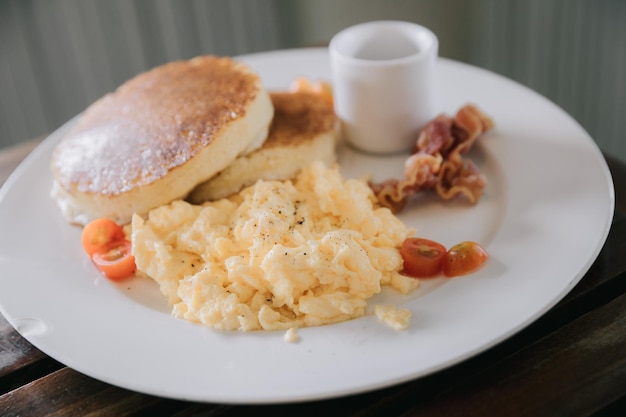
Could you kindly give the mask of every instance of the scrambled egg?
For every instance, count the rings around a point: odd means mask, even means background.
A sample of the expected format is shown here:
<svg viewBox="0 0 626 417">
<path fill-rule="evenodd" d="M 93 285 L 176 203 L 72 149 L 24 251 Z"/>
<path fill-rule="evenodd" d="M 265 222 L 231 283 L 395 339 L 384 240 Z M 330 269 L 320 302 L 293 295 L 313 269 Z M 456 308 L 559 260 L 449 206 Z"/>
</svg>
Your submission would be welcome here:
<svg viewBox="0 0 626 417">
<path fill-rule="evenodd" d="M 404 263 L 397 248 L 413 231 L 407 228 L 388 209 L 377 206 L 373 193 L 364 181 L 342 178 L 336 167 L 327 168 L 321 163 L 315 163 L 301 171 L 294 181 L 261 181 L 231 197 L 195 206 L 181 200 L 152 210 L 146 219 L 136 215 L 132 219 L 132 243 L 138 269 L 157 282 L 163 295 L 168 299 L 174 316 L 225 330 L 283 330 L 334 323 L 363 316 L 368 299 L 381 291 L 381 285 L 388 285 L 406 294 L 418 285 L 418 281 L 398 274 Z"/>
<path fill-rule="evenodd" d="M 403 308 L 399 309 L 393 305 L 375 305 L 374 315 L 381 320 L 391 327 L 396 330 L 405 330 L 408 326 L 410 321 L 411 315 L 410 310 Z"/>
</svg>

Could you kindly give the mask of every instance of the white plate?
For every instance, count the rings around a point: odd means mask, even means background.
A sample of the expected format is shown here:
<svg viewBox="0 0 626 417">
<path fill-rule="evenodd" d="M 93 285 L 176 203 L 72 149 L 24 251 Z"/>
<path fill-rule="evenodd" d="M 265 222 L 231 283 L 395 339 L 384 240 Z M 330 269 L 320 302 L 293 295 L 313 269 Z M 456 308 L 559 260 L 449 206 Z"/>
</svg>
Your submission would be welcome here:
<svg viewBox="0 0 626 417">
<path fill-rule="evenodd" d="M 53 358 L 85 374 L 114 385 L 159 396 L 201 401 L 237 403 L 288 402 L 332 397 L 376 389 L 420 377 L 459 362 L 489 348 L 528 325 L 561 299 L 582 277 L 597 256 L 607 236 L 613 214 L 614 196 L 610 173 L 595 143 L 576 122 L 558 107 L 532 91 L 493 73 L 441 58 L 438 66 L 445 111 L 451 114 L 465 103 L 474 102 L 495 119 L 497 127 L 483 138 L 471 155 L 490 181 L 483 199 L 475 207 L 459 201 L 444 203 L 434 198 L 421 198 L 402 215 L 403 220 L 425 236 L 449 245 L 466 239 L 481 242 L 491 255 L 489 262 L 476 274 L 451 280 L 435 279 L 409 297 L 385 292 L 371 302 L 392 301 L 411 310 L 414 316 L 409 329 L 400 333 L 384 325 L 372 315 L 336 325 L 300 330 L 301 342 L 294 344 L 283 341 L 283 332 L 223 333 L 170 317 L 163 298 L 149 280 L 135 279 L 118 286 L 101 277 L 81 250 L 79 229 L 65 223 L 49 196 L 51 181 L 49 162 L 52 149 L 62 137 L 67 125 L 53 134 L 23 162 L 0 191 L 0 302 L 2 314 L 26 339 Z M 329 80 L 329 63 L 325 48 L 271 52 L 240 57 L 259 72 L 270 89 L 284 89 L 297 75 Z M 404 156 L 376 158 L 341 148 L 340 159 L 345 175 L 373 174 L 378 180 L 401 172 Z"/>
</svg>

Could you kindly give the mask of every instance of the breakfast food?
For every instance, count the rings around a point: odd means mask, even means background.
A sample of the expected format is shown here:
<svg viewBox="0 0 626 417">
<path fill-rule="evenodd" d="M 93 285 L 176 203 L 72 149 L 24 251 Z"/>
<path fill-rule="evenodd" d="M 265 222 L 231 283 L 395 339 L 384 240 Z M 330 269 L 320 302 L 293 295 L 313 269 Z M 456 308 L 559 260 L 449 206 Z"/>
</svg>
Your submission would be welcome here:
<svg viewBox="0 0 626 417">
<path fill-rule="evenodd" d="M 123 228 L 112 220 L 105 218 L 98 218 L 88 223 L 83 229 L 81 235 L 81 241 L 83 248 L 99 271 L 108 278 L 114 281 L 121 281 L 133 275 L 136 269 L 134 257 L 131 252 L 132 248 L 131 242 L 126 238 L 126 234 Z"/>
<path fill-rule="evenodd" d="M 374 315 L 382 321 L 391 327 L 396 330 L 405 330 L 409 325 L 411 317 L 411 313 L 409 309 L 405 308 L 398 308 L 394 305 L 384 304 L 379 304 L 374 307 Z"/>
<path fill-rule="evenodd" d="M 381 204 L 395 212 L 401 211 L 411 195 L 423 190 L 434 189 L 441 198 L 448 200 L 462 194 L 472 203 L 476 203 L 480 198 L 487 181 L 472 161 L 463 158 L 482 134 L 494 126 L 493 120 L 474 105 L 469 104 L 462 107 L 453 118 L 442 114 L 427 124 L 417 139 L 415 151 L 405 162 L 405 179 L 390 179 L 380 183 L 369 183 Z"/>
<path fill-rule="evenodd" d="M 361 179 L 343 179 L 335 164 L 336 127 L 331 90 L 301 80 L 288 92 L 266 93 L 254 72 L 229 58 L 203 57 L 168 64 L 136 77 L 90 107 L 52 154 L 53 195 L 69 221 L 87 225 L 83 230 L 82 245 L 100 271 L 112 280 L 123 280 L 136 272 L 155 281 L 177 317 L 223 330 L 286 330 L 285 341 L 297 341 L 299 327 L 325 325 L 364 316 L 368 301 L 386 285 L 406 294 L 420 285 L 417 277 L 456 276 L 475 270 L 487 257 L 480 246 L 467 241 L 447 251 L 441 246 L 437 260 L 431 260 L 431 251 L 393 214 L 413 192 L 433 188 L 445 199 L 461 193 L 476 202 L 485 183 L 473 165 L 460 157 L 493 122 L 472 105 L 462 108 L 454 119 L 441 116 L 430 123 L 417 140 L 416 152 L 406 161 L 406 179 L 373 184 Z M 374 316 L 399 331 L 408 328 L 411 311 L 392 305 L 375 305 Z"/>
<path fill-rule="evenodd" d="M 342 178 L 336 166 L 328 168 L 319 160 L 304 168 L 294 180 L 276 181 L 261 180 L 230 197 L 199 205 L 178 200 L 150 211 L 146 218 L 133 215 L 131 240 L 138 270 L 156 281 L 171 306 L 174 316 L 225 330 L 283 330 L 334 323 L 364 315 L 368 299 L 381 291 L 381 286 L 386 285 L 406 293 L 417 287 L 419 280 L 400 275 L 404 260 L 397 249 L 412 232 L 386 208 L 379 207 L 366 181 Z M 407 319 L 405 310 L 400 314 L 387 311 L 385 320 L 397 321 L 402 328 Z"/>
<path fill-rule="evenodd" d="M 473 241 L 465 241 L 454 245 L 449 249 L 437 242 L 428 239 L 416 237 L 410 237 L 405 240 L 399 250 L 404 262 L 402 273 L 408 276 L 419 278 L 429 278 L 444 275 L 450 278 L 468 274 L 480 268 L 488 259 L 488 253 L 481 245 Z"/>
<path fill-rule="evenodd" d="M 325 98 L 318 93 L 301 91 L 297 92 L 271 92 L 270 96 L 274 107 L 274 117 L 270 126 L 268 138 L 260 148 L 248 154 L 240 156 L 214 177 L 198 186 L 190 193 L 188 200 L 193 203 L 216 200 L 233 194 L 261 179 L 268 180 L 278 180 L 294 178 L 301 168 L 317 160 L 323 161 L 328 165 L 334 162 L 337 156 L 335 151 L 337 123 L 333 109 Z"/>
<path fill-rule="evenodd" d="M 83 225 L 96 218 L 107 217 L 121 224 L 129 222 L 133 213 L 145 214 L 151 209 L 184 197 L 198 184 L 207 180 L 225 168 L 238 156 L 252 151 L 263 144 L 273 115 L 273 106 L 257 74 L 244 64 L 225 57 L 205 56 L 186 61 L 172 62 L 138 75 L 90 106 L 63 140 L 55 148 L 51 163 L 54 180 L 51 194 L 68 221 Z"/>
</svg>

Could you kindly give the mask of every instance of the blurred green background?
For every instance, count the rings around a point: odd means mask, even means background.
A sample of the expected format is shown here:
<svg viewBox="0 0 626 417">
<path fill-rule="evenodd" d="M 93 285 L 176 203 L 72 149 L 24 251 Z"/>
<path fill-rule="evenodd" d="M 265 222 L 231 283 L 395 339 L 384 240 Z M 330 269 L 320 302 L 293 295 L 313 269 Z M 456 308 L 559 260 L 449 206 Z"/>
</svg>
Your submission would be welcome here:
<svg viewBox="0 0 626 417">
<path fill-rule="evenodd" d="M 412 21 L 430 27 L 440 39 L 440 55 L 486 68 L 518 81 L 554 101 L 577 120 L 604 150 L 626 160 L 626 0 L 308 0 L 108 0 L 0 0 L 0 148 L 49 133 L 81 111 L 92 102 L 136 74 L 164 62 L 206 54 L 234 55 L 278 49 L 326 45 L 334 33 L 350 25 L 364 21 L 388 19 Z"/>
</svg>

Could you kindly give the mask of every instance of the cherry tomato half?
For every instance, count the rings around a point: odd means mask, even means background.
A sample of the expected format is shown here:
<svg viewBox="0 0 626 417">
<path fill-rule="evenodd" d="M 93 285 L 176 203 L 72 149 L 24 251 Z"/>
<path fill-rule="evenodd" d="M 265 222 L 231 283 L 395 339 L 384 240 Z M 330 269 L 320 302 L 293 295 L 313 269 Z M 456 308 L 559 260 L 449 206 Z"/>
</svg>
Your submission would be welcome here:
<svg viewBox="0 0 626 417">
<path fill-rule="evenodd" d="M 82 231 L 81 240 L 82 245 L 86 253 L 91 257 L 95 252 L 112 243 L 118 241 L 125 239 L 125 235 L 122 227 L 115 223 L 114 221 L 107 218 L 99 218 L 87 224 Z"/>
<path fill-rule="evenodd" d="M 114 281 L 119 281 L 129 277 L 135 272 L 136 268 L 135 259 L 132 253 L 132 246 L 130 240 L 124 239 L 112 243 L 100 249 L 93 254 L 91 258 L 94 263 L 101 272 L 110 279 Z"/>
<path fill-rule="evenodd" d="M 446 276 L 451 277 L 468 274 L 481 266 L 487 259 L 488 255 L 485 249 L 476 242 L 466 241 L 455 245 L 449 249 L 443 268 L 443 271 Z"/>
<path fill-rule="evenodd" d="M 404 261 L 403 273 L 412 277 L 423 278 L 432 277 L 438 274 L 442 271 L 443 266 L 446 256 L 446 248 L 442 245 L 436 242 L 427 239 L 419 238 L 407 238 L 403 243 L 400 249 L 400 253 Z"/>
</svg>

